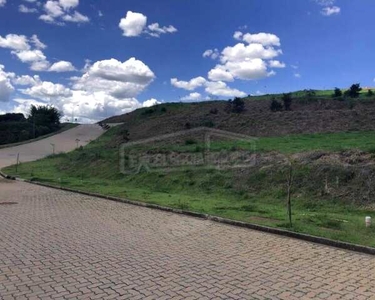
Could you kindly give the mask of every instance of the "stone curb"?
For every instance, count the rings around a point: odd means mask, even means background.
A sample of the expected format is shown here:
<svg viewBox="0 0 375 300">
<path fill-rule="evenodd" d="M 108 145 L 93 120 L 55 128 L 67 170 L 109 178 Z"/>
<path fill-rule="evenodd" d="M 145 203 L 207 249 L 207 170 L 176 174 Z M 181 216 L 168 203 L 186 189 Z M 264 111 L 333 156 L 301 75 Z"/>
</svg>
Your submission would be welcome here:
<svg viewBox="0 0 375 300">
<path fill-rule="evenodd" d="M 291 231 L 254 224 L 228 219 L 216 216 L 184 210 L 177 209 L 143 202 L 129 200 L 127 199 L 111 196 L 107 196 L 90 192 L 83 191 L 62 187 L 55 186 L 43 183 L 21 179 L 10 176 L 0 171 L 0 176 L 1 176 L 7 179 L 25 182 L 36 185 L 85 195 L 133 205 L 180 214 L 224 224 L 245 228 L 288 237 L 324 245 L 333 247 L 362 253 L 366 254 L 375 255 L 375 248 L 333 240 L 329 239 Z"/>
</svg>

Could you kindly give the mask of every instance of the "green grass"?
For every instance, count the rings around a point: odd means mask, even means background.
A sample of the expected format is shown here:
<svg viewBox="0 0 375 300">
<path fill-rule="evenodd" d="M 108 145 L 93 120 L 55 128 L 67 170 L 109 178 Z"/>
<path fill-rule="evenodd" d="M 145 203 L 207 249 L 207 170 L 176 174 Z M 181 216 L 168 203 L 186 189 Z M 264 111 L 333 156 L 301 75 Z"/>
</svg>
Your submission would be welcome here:
<svg viewBox="0 0 375 300">
<path fill-rule="evenodd" d="M 288 227 L 286 209 L 285 173 L 276 170 L 272 175 L 260 170 L 243 174 L 232 171 L 221 171 L 212 169 L 176 170 L 172 172 L 155 172 L 126 175 L 119 174 L 119 161 L 117 149 L 107 145 L 115 137 L 119 128 L 113 128 L 98 139 L 82 149 L 78 149 L 68 154 L 60 154 L 34 162 L 20 165 L 16 175 L 14 165 L 3 170 L 8 174 L 55 185 L 67 187 L 151 203 L 219 216 L 232 219 L 291 230 L 348 242 L 375 247 L 375 227 L 365 229 L 364 222 L 365 216 L 375 216 L 374 212 L 330 196 L 322 196 L 317 192 L 318 186 L 314 180 L 310 180 L 311 172 L 309 167 L 299 167 L 295 170 L 296 184 L 292 199 L 293 207 L 293 228 Z M 286 152 L 316 149 L 336 149 L 333 145 L 350 148 L 365 145 L 371 150 L 371 140 L 375 135 L 371 132 L 354 133 L 307 135 L 292 136 L 287 138 L 259 138 L 260 149 L 267 150 L 281 149 Z M 227 147 L 228 143 L 213 145 L 219 148 Z M 185 147 L 196 147 L 189 142 Z"/>
<path fill-rule="evenodd" d="M 212 141 L 210 148 L 213 151 L 240 149 L 261 152 L 265 152 L 276 151 L 282 153 L 289 154 L 315 150 L 336 151 L 341 151 L 355 149 L 371 152 L 375 152 L 375 131 L 363 131 L 359 132 L 324 133 L 312 134 L 298 134 L 279 137 L 266 137 L 256 138 L 251 141 Z M 153 148 L 155 148 L 180 152 L 194 152 L 205 147 L 203 143 L 192 143 L 191 139 L 187 139 L 184 145 L 161 145 Z"/>
</svg>

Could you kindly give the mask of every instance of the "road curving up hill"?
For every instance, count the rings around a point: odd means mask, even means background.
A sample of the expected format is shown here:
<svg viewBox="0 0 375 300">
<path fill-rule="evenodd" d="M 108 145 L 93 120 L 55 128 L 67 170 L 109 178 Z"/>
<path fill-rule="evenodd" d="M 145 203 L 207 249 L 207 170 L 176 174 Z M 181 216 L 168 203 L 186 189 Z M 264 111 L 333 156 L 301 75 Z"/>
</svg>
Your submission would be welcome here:
<svg viewBox="0 0 375 300">
<path fill-rule="evenodd" d="M 16 163 L 18 154 L 21 162 L 28 162 L 37 160 L 47 156 L 53 153 L 53 147 L 55 152 L 55 153 L 68 152 L 74 150 L 77 146 L 77 139 L 79 146 L 83 146 L 99 137 L 104 131 L 99 125 L 96 124 L 92 125 L 81 125 L 66 131 L 47 138 L 26 144 L 8 148 L 0 149 L 0 169 L 12 165 Z"/>
</svg>

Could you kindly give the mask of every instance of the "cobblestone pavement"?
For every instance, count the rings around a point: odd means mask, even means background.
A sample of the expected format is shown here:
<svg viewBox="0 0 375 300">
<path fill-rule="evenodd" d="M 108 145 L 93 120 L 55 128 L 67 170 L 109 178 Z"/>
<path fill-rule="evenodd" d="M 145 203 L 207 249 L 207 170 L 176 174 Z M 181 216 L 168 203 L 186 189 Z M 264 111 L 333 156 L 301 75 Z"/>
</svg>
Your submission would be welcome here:
<svg viewBox="0 0 375 300">
<path fill-rule="evenodd" d="M 174 214 L 32 185 L 24 183 L 0 180 L 0 202 L 18 202 L 0 206 L 0 299 L 7 299 L 360 299 L 375 299 L 375 257 L 241 228 L 234 227 Z"/>
</svg>

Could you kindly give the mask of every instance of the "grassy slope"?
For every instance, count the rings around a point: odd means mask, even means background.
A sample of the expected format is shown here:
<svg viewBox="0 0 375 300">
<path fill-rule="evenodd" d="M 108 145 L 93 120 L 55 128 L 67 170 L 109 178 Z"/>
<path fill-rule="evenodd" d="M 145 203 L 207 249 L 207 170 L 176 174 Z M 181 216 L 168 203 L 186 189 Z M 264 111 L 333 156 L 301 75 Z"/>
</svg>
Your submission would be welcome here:
<svg viewBox="0 0 375 300">
<path fill-rule="evenodd" d="M 212 214 L 234 219 L 284 228 L 288 226 L 286 222 L 285 196 L 285 174 L 277 171 L 272 177 L 261 171 L 247 174 L 244 182 L 250 189 L 236 186 L 238 176 L 231 171 L 205 170 L 184 170 L 169 172 L 156 172 L 125 176 L 119 173 L 118 149 L 108 146 L 121 128 L 113 128 L 99 139 L 91 143 L 83 149 L 51 157 L 36 162 L 20 165 L 18 175 L 22 177 L 64 186 L 153 203 Z M 303 188 L 306 184 L 298 180 L 310 172 L 308 167 L 296 169 L 296 177 L 301 186 L 293 194 L 293 211 L 295 223 L 292 230 L 375 247 L 375 227 L 367 229 L 364 226 L 364 217 L 374 213 L 349 204 L 344 204 L 337 198 L 320 197 L 309 188 Z M 259 138 L 258 143 L 258 151 L 278 150 L 286 153 L 317 149 L 335 150 L 339 148 L 361 148 L 365 150 L 374 149 L 375 145 L 374 133 L 370 132 L 322 134 L 292 136 L 285 138 Z M 8 167 L 4 172 L 15 175 L 15 167 Z M 230 147 L 227 143 L 216 143 L 214 148 Z"/>
</svg>

